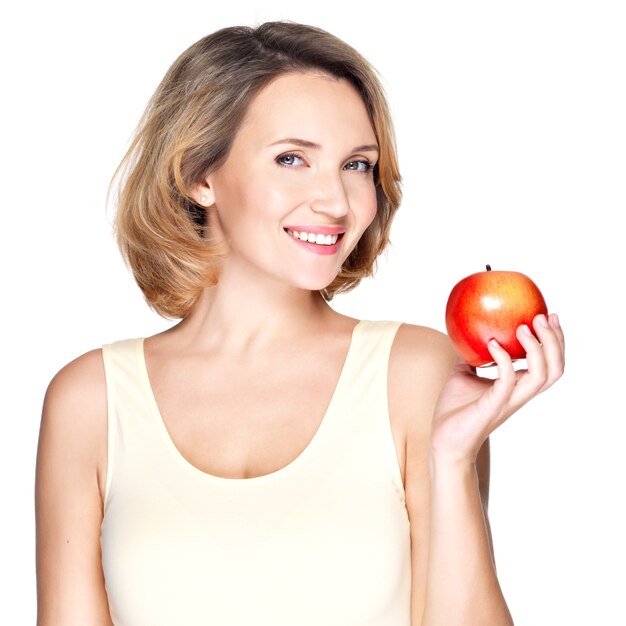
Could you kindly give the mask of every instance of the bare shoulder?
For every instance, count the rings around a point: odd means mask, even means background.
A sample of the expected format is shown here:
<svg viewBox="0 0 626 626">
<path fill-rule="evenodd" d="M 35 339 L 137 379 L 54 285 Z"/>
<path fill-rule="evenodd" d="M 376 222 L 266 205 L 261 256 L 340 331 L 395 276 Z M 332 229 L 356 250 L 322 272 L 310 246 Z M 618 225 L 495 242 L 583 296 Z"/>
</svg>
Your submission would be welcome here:
<svg viewBox="0 0 626 626">
<path fill-rule="evenodd" d="M 405 405 L 402 412 L 406 420 L 407 431 L 425 420 L 430 420 L 435 402 L 455 363 L 455 353 L 447 335 L 434 329 L 423 326 L 404 323 L 399 327 L 391 351 L 389 367 L 389 376 L 390 392 Z"/>
<path fill-rule="evenodd" d="M 82 397 L 91 395 L 95 391 L 103 391 L 105 386 L 105 376 L 101 349 L 94 349 L 80 356 L 61 368 L 51 381 L 46 392 L 46 402 L 53 401 L 59 402 L 74 401 L 78 400 Z"/>
<path fill-rule="evenodd" d="M 78 357 L 63 367 L 52 379 L 45 394 L 42 421 L 42 428 L 48 425 L 66 429 L 68 435 L 82 433 L 87 434 L 105 418 L 107 406 L 105 373 L 101 349 L 94 349 Z"/>
<path fill-rule="evenodd" d="M 455 354 L 447 334 L 425 326 L 403 323 L 398 329 L 393 348 L 396 358 L 408 361 L 405 365 L 412 362 L 418 365 L 428 364 L 432 366 L 440 366 L 450 369 L 454 363 Z"/>
<path fill-rule="evenodd" d="M 67 453 L 72 455 L 85 467 L 91 466 L 96 473 L 96 477 L 106 469 L 102 465 L 106 455 L 107 407 L 106 381 L 101 349 L 94 349 L 82 355 L 65 365 L 52 379 L 45 394 L 41 422 L 39 446 L 39 457 L 62 443 Z"/>
<path fill-rule="evenodd" d="M 403 323 L 398 329 L 390 352 L 388 379 L 390 417 L 398 446 L 401 451 L 403 476 L 406 480 L 411 472 L 411 464 L 414 459 L 422 459 L 428 442 L 433 411 L 437 399 L 442 388 L 449 376 L 455 361 L 455 355 L 447 335 L 434 329 L 423 326 Z"/>
</svg>

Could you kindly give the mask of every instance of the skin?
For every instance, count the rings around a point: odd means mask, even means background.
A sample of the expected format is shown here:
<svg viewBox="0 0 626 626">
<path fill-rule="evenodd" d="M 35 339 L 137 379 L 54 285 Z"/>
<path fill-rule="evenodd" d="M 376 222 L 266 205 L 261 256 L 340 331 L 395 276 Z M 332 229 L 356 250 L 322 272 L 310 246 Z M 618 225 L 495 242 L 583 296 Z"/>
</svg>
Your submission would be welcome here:
<svg viewBox="0 0 626 626">
<path fill-rule="evenodd" d="M 361 97 L 347 82 L 318 74 L 286 74 L 275 80 L 255 98 L 224 165 L 198 183 L 192 194 L 208 209 L 210 226 L 229 242 L 230 252 L 221 269 L 219 284 L 206 289 L 190 315 L 171 329 L 145 340 L 145 355 L 153 391 L 171 437 L 183 456 L 199 469 L 217 475 L 243 478 L 266 474 L 285 466 L 305 448 L 317 429 L 340 372 L 356 320 L 334 312 L 316 292 L 330 283 L 374 216 L 376 200 L 373 176 L 361 162 L 376 163 L 377 150 L 353 150 L 377 142 Z M 410 608 L 413 626 L 495 624 L 512 624 L 496 575 L 487 514 L 489 468 L 488 437 L 510 415 L 557 380 L 563 372 L 563 335 L 555 315 L 533 322 L 540 341 L 518 329 L 518 337 L 528 353 L 528 371 L 516 372 L 504 349 L 489 347 L 500 372 L 496 382 L 478 378 L 470 367 L 456 360 L 447 336 L 432 329 L 403 323 L 396 336 L 389 361 L 389 411 L 411 524 L 413 582 Z M 64 367 L 52 380 L 45 397 L 38 453 L 36 486 L 38 625 L 111 624 L 102 570 L 99 539 L 106 471 L 107 400 L 101 350 L 91 351 Z M 346 232 L 336 255 L 316 255 L 302 249 L 283 230 L 291 224 L 340 225 Z M 318 148 L 276 141 L 295 137 L 319 144 Z M 217 419 L 202 412 L 208 398 Z M 315 390 L 301 381 L 316 379 Z"/>
</svg>

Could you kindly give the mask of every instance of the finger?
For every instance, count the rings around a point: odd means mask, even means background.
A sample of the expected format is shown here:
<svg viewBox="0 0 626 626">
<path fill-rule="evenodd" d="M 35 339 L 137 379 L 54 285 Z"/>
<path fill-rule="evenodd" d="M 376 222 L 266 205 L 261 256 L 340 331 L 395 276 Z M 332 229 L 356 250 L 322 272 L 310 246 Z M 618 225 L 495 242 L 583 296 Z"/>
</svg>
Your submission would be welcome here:
<svg viewBox="0 0 626 626">
<path fill-rule="evenodd" d="M 561 347 L 561 351 L 563 360 L 564 362 L 565 343 L 563 331 L 560 322 L 559 318 L 557 314 L 554 313 L 549 316 L 548 320 L 551 327 L 553 329 Z"/>
<path fill-rule="evenodd" d="M 488 349 L 496 364 L 498 369 L 498 377 L 491 388 L 490 396 L 490 400 L 500 406 L 503 406 L 510 398 L 517 381 L 517 377 L 509 354 L 495 339 L 491 339 L 488 343 Z"/>
<path fill-rule="evenodd" d="M 533 327 L 542 346 L 547 366 L 547 375 L 542 391 L 548 388 L 562 375 L 564 366 L 563 351 L 562 345 L 556 332 L 545 315 L 537 315 L 533 321 Z"/>
<path fill-rule="evenodd" d="M 520 326 L 516 330 L 516 337 L 526 352 L 527 370 L 518 380 L 516 387 L 514 401 L 518 407 L 525 403 L 532 397 L 540 392 L 546 383 L 548 376 L 548 366 L 545 352 L 540 342 L 532 333 L 529 327 L 525 324 Z"/>
</svg>

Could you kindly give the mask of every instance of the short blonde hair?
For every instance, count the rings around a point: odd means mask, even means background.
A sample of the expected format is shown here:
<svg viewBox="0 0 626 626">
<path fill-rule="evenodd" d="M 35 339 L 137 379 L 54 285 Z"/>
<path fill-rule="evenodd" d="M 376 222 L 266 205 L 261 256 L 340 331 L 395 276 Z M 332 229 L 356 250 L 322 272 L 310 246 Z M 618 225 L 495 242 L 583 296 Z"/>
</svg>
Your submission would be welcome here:
<svg viewBox="0 0 626 626">
<path fill-rule="evenodd" d="M 117 182 L 115 232 L 120 249 L 149 305 L 163 317 L 184 318 L 197 301 L 204 288 L 218 282 L 221 259 L 228 253 L 227 244 L 208 233 L 206 210 L 195 203 L 191 195 L 192 187 L 226 160 L 234 138 L 255 95 L 279 74 L 297 71 L 318 71 L 347 80 L 358 90 L 366 106 L 380 149 L 379 160 L 374 171 L 377 196 L 377 214 L 334 280 L 320 292 L 328 302 L 337 293 L 346 292 L 356 287 L 363 277 L 373 275 L 376 269 L 376 259 L 388 244 L 391 224 L 401 200 L 401 180 L 397 160 L 395 137 L 387 101 L 376 71 L 365 58 L 343 41 L 320 28 L 281 20 L 252 27 L 239 26 L 223 28 L 201 39 L 181 54 L 168 71 L 149 102 L 126 154 L 115 173 L 112 185 Z"/>
</svg>

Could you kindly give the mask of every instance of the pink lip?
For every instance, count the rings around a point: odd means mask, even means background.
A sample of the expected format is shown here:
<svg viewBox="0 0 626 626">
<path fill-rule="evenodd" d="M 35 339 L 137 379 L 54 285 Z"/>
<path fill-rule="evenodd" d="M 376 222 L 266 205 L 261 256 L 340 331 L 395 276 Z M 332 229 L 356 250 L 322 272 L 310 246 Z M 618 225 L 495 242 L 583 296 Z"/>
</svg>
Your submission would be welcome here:
<svg viewBox="0 0 626 626">
<path fill-rule="evenodd" d="M 339 234 L 345 232 L 345 229 L 338 227 L 319 225 L 312 225 L 308 226 L 299 225 L 287 226 L 283 228 L 293 231 L 303 232 L 328 235 L 329 234 Z"/>
<path fill-rule="evenodd" d="M 331 246 L 322 246 L 316 243 L 311 243 L 307 241 L 303 241 L 289 235 L 287 236 L 296 244 L 305 248 L 310 252 L 314 252 L 316 254 L 321 254 L 325 255 L 330 254 L 335 254 L 339 248 L 339 242 L 335 243 Z"/>
<path fill-rule="evenodd" d="M 304 248 L 313 253 L 321 255 L 333 255 L 338 251 L 342 237 L 338 239 L 337 243 L 330 245 L 321 245 L 297 239 L 291 236 L 287 232 L 287 236 L 296 244 Z"/>
</svg>

